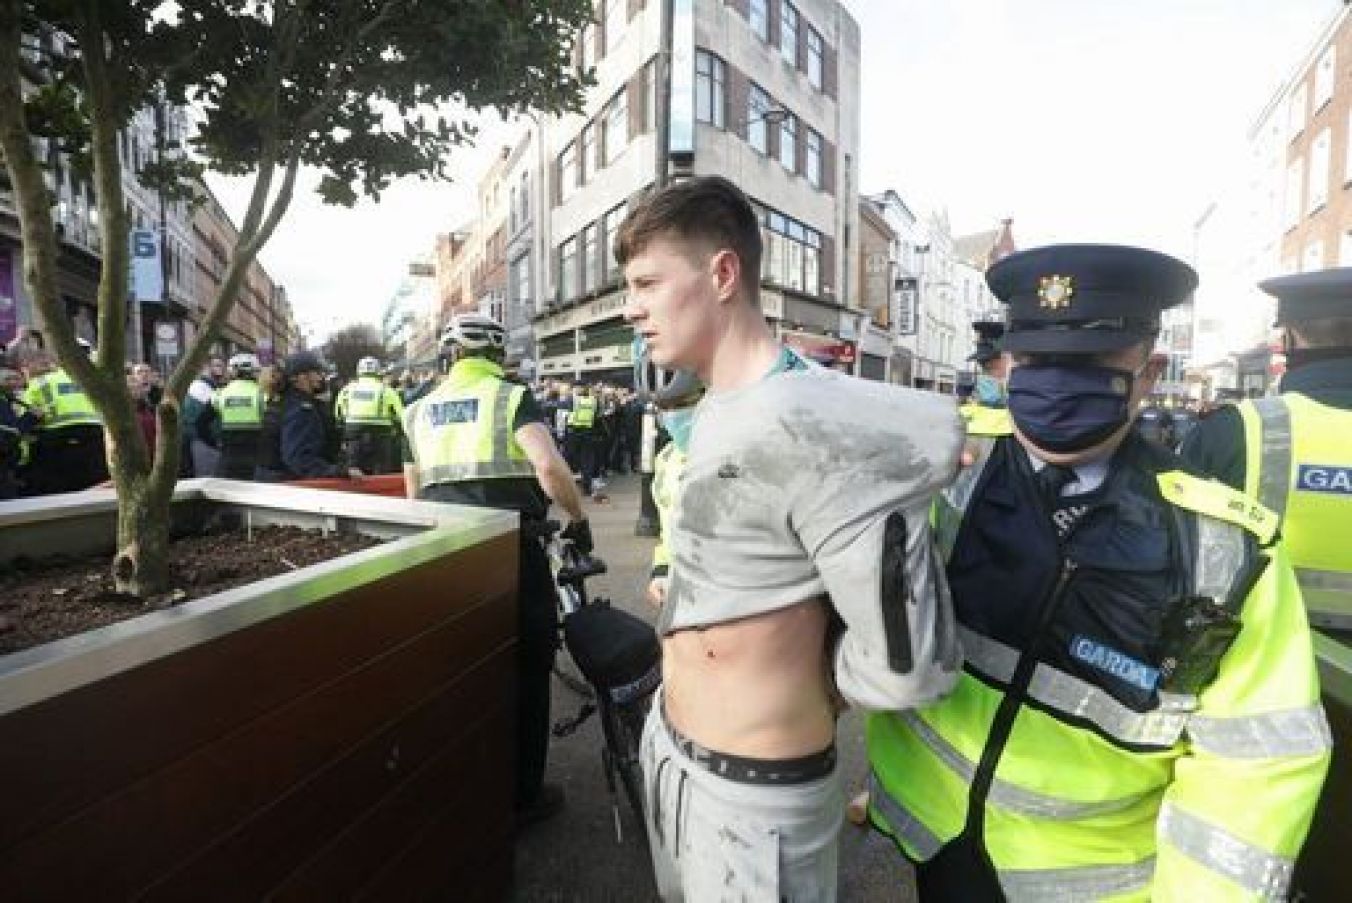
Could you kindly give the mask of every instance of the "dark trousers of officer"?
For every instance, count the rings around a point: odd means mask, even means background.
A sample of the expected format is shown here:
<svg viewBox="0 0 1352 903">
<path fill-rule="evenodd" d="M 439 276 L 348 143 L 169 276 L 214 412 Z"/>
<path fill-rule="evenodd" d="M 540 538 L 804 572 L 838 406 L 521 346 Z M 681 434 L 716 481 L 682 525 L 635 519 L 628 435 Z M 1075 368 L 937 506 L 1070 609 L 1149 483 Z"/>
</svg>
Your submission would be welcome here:
<svg viewBox="0 0 1352 903">
<path fill-rule="evenodd" d="M 83 490 L 104 482 L 109 478 L 106 460 L 102 427 L 94 425 L 76 425 L 39 431 L 34 444 L 32 462 L 28 475 L 30 494 L 40 495 Z"/>
<path fill-rule="evenodd" d="M 598 444 L 600 436 L 599 430 L 590 429 L 586 430 L 570 430 L 567 435 L 567 443 L 573 450 L 571 461 L 581 476 L 581 491 L 586 496 L 592 495 L 592 483 L 599 477 L 600 451 Z"/>
<path fill-rule="evenodd" d="M 230 430 L 222 432 L 220 455 L 215 475 L 222 478 L 241 480 L 254 480 L 259 454 L 260 430 Z"/>
<path fill-rule="evenodd" d="M 368 474 L 388 474 L 401 472 L 402 468 L 395 432 L 390 429 L 362 428 L 348 428 L 343 440 L 343 453 L 347 466 L 357 468 Z"/>
</svg>

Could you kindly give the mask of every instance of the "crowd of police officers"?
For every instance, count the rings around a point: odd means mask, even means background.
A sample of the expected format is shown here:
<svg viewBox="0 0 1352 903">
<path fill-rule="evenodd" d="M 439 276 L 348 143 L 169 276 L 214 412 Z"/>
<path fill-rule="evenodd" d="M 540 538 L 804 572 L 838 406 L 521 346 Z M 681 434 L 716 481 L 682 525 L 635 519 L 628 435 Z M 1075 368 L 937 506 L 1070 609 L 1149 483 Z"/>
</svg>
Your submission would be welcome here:
<svg viewBox="0 0 1352 903">
<path fill-rule="evenodd" d="M 374 356 L 359 360 L 355 380 L 337 387 L 326 365 L 314 353 L 301 351 L 286 358 L 279 367 L 262 368 L 254 354 L 235 354 L 227 363 L 214 358 L 191 386 L 182 408 L 182 476 L 213 476 L 247 480 L 274 481 L 397 473 L 401 470 L 404 401 Z M 42 345 L 40 335 L 30 333 L 0 359 L 0 500 L 75 491 L 98 485 L 108 479 L 102 422 L 87 394 Z M 162 393 L 149 367 L 140 364 L 128 370 L 128 383 L 147 445 L 154 448 L 154 407 Z M 92 346 L 80 339 L 81 350 L 90 354 Z"/>
</svg>

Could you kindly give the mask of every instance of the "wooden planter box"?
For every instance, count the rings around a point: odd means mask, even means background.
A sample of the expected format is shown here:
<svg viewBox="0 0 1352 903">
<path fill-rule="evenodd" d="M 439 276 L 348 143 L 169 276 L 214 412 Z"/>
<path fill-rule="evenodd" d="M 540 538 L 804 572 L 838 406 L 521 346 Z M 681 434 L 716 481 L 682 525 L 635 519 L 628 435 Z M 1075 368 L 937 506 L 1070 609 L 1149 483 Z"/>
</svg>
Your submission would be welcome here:
<svg viewBox="0 0 1352 903">
<path fill-rule="evenodd" d="M 499 900 L 505 895 L 511 868 L 516 516 L 487 510 L 271 485 L 200 479 L 179 485 L 174 522 L 186 526 L 226 511 L 257 526 L 277 523 L 374 533 L 393 542 L 0 659 L 0 895 L 12 899 L 411 899 Z M 115 502 L 105 490 L 9 505 L 0 518 L 0 557 L 110 549 Z"/>
</svg>

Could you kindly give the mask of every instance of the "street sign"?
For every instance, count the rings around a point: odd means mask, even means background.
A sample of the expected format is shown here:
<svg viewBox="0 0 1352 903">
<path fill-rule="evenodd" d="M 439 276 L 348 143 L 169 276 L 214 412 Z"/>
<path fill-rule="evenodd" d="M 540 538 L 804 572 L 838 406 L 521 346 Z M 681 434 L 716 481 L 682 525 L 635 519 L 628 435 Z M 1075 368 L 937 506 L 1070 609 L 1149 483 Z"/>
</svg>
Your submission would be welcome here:
<svg viewBox="0 0 1352 903">
<path fill-rule="evenodd" d="M 173 323 L 167 322 L 161 322 L 155 325 L 154 331 L 156 356 L 160 358 L 177 357 L 180 352 L 177 327 Z"/>
<path fill-rule="evenodd" d="M 163 294 L 163 276 L 160 257 L 160 240 L 157 232 L 152 229 L 132 229 L 129 236 L 131 255 L 131 295 L 133 300 L 140 303 L 161 303 Z"/>
<path fill-rule="evenodd" d="M 918 280 L 911 277 L 903 277 L 896 280 L 894 284 L 894 295 L 897 306 L 897 319 L 898 335 L 914 335 L 917 331 L 916 327 L 918 314 L 917 308 Z"/>
</svg>

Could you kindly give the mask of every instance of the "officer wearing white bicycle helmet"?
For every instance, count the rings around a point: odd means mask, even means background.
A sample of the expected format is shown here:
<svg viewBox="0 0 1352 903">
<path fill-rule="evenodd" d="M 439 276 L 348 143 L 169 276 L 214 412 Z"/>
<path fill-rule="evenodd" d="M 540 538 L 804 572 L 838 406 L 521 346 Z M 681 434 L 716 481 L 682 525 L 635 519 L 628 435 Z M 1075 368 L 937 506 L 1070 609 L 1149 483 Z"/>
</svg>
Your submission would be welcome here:
<svg viewBox="0 0 1352 903">
<path fill-rule="evenodd" d="M 397 473 L 400 468 L 399 442 L 402 435 L 403 404 L 396 390 L 386 386 L 381 377 L 381 365 L 377 358 L 368 355 L 357 362 L 357 379 L 343 387 L 338 395 L 335 406 L 336 421 L 341 432 L 344 455 L 349 465 L 371 474 Z"/>
<path fill-rule="evenodd" d="M 259 362 L 255 355 L 246 353 L 232 355 L 228 362 L 229 383 L 215 392 L 210 403 L 220 424 L 220 456 L 217 463 L 216 476 L 233 479 L 252 480 L 259 456 L 259 447 L 266 407 L 265 396 L 258 383 Z"/>
<path fill-rule="evenodd" d="M 537 402 L 525 386 L 506 380 L 501 364 L 505 355 L 506 333 L 502 325 L 488 316 L 470 314 L 456 317 L 442 335 L 442 353 L 451 366 L 443 383 L 407 408 L 403 422 L 412 460 L 405 463 L 405 478 L 411 498 L 516 510 L 523 516 L 519 559 L 518 744 L 516 784 L 518 825 L 539 820 L 557 812 L 564 801 L 561 787 L 543 782 L 549 732 L 550 676 L 557 638 L 557 615 L 553 579 L 537 527 L 546 517 L 550 501 L 560 504 L 571 520 L 563 532 L 586 555 L 592 548 L 590 531 L 571 472 L 543 421 Z"/>
</svg>

